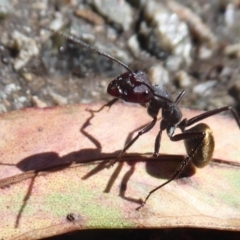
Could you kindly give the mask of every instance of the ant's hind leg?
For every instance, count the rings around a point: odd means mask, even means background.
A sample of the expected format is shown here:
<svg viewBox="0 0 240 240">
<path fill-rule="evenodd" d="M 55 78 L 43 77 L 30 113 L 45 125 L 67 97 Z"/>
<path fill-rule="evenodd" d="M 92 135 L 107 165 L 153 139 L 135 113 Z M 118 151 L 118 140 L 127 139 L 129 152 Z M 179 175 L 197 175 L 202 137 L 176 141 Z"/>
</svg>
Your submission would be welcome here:
<svg viewBox="0 0 240 240">
<path fill-rule="evenodd" d="M 235 120 L 239 128 L 240 128 L 240 119 L 237 113 L 232 107 L 227 106 L 223 107 L 222 107 L 205 112 L 194 117 L 186 121 L 185 127 L 191 126 L 192 125 L 202 120 L 212 116 L 220 113 L 225 111 L 229 111 L 231 113 Z M 181 126 L 181 123 L 180 124 Z"/>
<path fill-rule="evenodd" d="M 102 111 L 105 107 L 109 107 L 109 110 L 111 106 L 116 103 L 119 99 L 117 98 L 115 98 L 113 99 L 107 103 L 103 105 L 97 110 L 93 110 L 89 108 L 85 109 L 88 111 L 92 113 L 96 113 Z"/>
</svg>

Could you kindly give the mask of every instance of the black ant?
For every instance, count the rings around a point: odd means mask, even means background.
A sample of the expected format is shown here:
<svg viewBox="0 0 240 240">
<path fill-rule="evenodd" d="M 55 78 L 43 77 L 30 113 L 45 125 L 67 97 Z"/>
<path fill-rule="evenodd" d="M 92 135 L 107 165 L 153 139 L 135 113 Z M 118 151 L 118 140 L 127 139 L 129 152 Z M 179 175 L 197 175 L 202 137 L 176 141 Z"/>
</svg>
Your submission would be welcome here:
<svg viewBox="0 0 240 240">
<path fill-rule="evenodd" d="M 153 193 L 178 177 L 190 161 L 197 167 L 201 168 L 207 165 L 212 159 L 215 144 L 212 132 L 208 125 L 204 123 L 200 123 L 188 129 L 190 126 L 216 114 L 226 111 L 230 111 L 235 119 L 240 129 L 240 120 L 238 115 L 235 110 L 228 106 L 222 107 L 205 112 L 190 119 L 182 118 L 182 114 L 178 105 L 185 93 L 185 89 L 180 93 L 174 101 L 171 96 L 164 87 L 157 85 L 152 85 L 146 73 L 139 70 L 133 71 L 125 64 L 111 56 L 99 50 L 94 48 L 72 35 L 68 35 L 61 32 L 56 32 L 58 33 L 74 43 L 79 44 L 87 48 L 116 62 L 125 68 L 128 72 L 122 74 L 112 81 L 107 88 L 107 92 L 116 98 L 104 105 L 100 109 L 94 112 L 99 112 L 106 106 L 112 106 L 119 98 L 127 102 L 136 103 L 147 107 L 148 114 L 153 118 L 152 122 L 143 128 L 123 149 L 118 157 L 110 162 L 110 166 L 114 165 L 134 143 L 139 137 L 152 129 L 156 123 L 159 110 L 162 110 L 162 117 L 160 123 L 160 129 L 156 137 L 153 156 L 158 156 L 159 154 L 162 133 L 165 129 L 171 141 L 177 141 L 184 140 L 187 155 L 170 179 L 152 190 L 149 193 L 138 209 L 144 206 L 149 198 Z M 180 129 L 182 133 L 174 135 L 176 128 Z"/>
</svg>

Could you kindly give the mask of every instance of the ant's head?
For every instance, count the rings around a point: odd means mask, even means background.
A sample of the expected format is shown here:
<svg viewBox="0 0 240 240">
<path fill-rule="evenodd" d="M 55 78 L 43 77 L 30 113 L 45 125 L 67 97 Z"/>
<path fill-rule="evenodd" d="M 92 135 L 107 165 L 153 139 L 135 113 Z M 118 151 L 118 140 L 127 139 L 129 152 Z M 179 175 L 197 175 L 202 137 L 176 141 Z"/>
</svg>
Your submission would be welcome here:
<svg viewBox="0 0 240 240">
<path fill-rule="evenodd" d="M 127 102 L 143 104 L 148 103 L 153 97 L 153 93 L 151 84 L 147 76 L 144 72 L 140 71 L 136 71 L 134 72 L 127 72 L 121 75 L 112 81 L 109 85 L 107 90 L 108 94 L 121 99 Z"/>
</svg>

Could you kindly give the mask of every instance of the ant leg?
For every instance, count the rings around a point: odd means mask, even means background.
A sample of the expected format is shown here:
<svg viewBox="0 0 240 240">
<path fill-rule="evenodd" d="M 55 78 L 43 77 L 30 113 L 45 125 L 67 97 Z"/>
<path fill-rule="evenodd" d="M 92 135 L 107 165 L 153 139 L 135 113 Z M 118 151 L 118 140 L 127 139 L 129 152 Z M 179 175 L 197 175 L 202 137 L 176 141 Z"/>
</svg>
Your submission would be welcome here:
<svg viewBox="0 0 240 240">
<path fill-rule="evenodd" d="M 114 160 L 110 161 L 110 166 L 112 166 L 119 160 L 120 160 L 123 155 L 133 144 L 140 136 L 146 133 L 152 129 L 156 123 L 157 119 L 157 117 L 154 117 L 151 123 L 149 124 L 140 131 L 138 132 L 137 136 L 133 138 L 130 142 L 126 144 L 119 156 Z"/>
<path fill-rule="evenodd" d="M 117 98 L 115 98 L 113 99 L 107 103 L 100 107 L 100 109 L 96 110 L 94 110 L 87 108 L 87 112 L 88 111 L 92 113 L 100 112 L 103 108 L 108 107 L 109 107 L 109 110 L 111 106 L 116 103 L 119 99 Z"/>
<path fill-rule="evenodd" d="M 160 145 L 162 133 L 162 131 L 164 130 L 160 129 L 155 140 L 155 143 L 154 152 L 153 156 L 156 157 L 159 155 Z"/>
<path fill-rule="evenodd" d="M 150 191 L 145 199 L 142 203 L 136 210 L 140 210 L 146 203 L 150 196 L 155 192 L 175 179 L 179 176 L 179 175 L 185 168 L 191 160 L 198 149 L 201 145 L 204 139 L 205 135 L 205 133 L 203 132 L 188 132 L 186 133 L 181 133 L 174 136 L 170 137 L 170 140 L 175 141 L 185 140 L 191 138 L 199 138 L 199 142 L 196 145 L 191 151 L 188 155 L 182 162 L 175 172 L 174 173 L 171 178 L 159 186 Z"/>
<path fill-rule="evenodd" d="M 176 104 L 178 104 L 181 100 L 185 94 L 186 92 L 187 91 L 183 90 L 181 92 L 177 97 L 175 101 Z"/>
<path fill-rule="evenodd" d="M 161 140 L 162 134 L 162 133 L 166 128 L 166 121 L 164 120 L 163 119 L 160 123 L 160 129 L 155 139 L 155 143 L 153 156 L 156 157 L 159 155 L 160 147 Z"/>
<path fill-rule="evenodd" d="M 186 121 L 186 120 L 184 118 L 180 123 L 179 125 L 180 129 L 183 123 L 185 126 L 183 129 L 191 125 L 204 119 L 212 116 L 225 111 L 230 111 L 235 119 L 236 123 L 237 123 L 239 128 L 240 128 L 240 121 L 239 117 L 237 113 L 232 107 L 226 106 L 224 107 L 223 107 L 208 111 L 192 118 Z M 184 122 L 185 120 L 186 122 L 185 121 L 185 125 Z"/>
</svg>

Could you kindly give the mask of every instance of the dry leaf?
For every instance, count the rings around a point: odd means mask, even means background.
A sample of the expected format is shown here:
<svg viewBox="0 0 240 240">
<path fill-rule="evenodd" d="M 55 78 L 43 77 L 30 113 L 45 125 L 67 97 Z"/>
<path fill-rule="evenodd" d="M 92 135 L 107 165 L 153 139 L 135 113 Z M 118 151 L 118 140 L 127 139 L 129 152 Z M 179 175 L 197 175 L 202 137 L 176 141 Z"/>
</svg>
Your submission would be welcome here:
<svg viewBox="0 0 240 240">
<path fill-rule="evenodd" d="M 190 166 L 179 179 L 170 183 L 152 195 L 146 205 L 139 211 L 134 210 L 139 206 L 139 200 L 145 198 L 148 192 L 165 181 L 175 170 L 185 154 L 185 150 L 182 142 L 171 142 L 165 133 L 162 140 L 161 149 L 162 155 L 158 158 L 152 158 L 143 154 L 153 152 L 155 138 L 159 127 L 159 122 L 152 131 L 143 135 L 127 152 L 132 154 L 124 158 L 125 162 L 118 163 L 111 169 L 104 168 L 109 160 L 115 158 L 132 135 L 136 129 L 151 121 L 144 108 L 140 107 L 116 104 L 108 112 L 107 108 L 91 117 L 91 112 L 86 111 L 87 105 L 78 105 L 41 109 L 27 109 L 8 113 L 0 116 L 0 150 L 1 154 L 0 177 L 0 186 L 5 188 L 0 189 L 0 213 L 1 239 L 34 239 L 57 235 L 68 231 L 95 228 L 127 228 L 176 227 L 185 226 L 221 229 L 240 230 L 240 132 L 234 120 L 217 115 L 203 121 L 213 129 L 216 143 L 214 161 L 204 168 L 195 170 Z M 199 112 L 183 110 L 184 116 L 188 118 L 199 114 Z M 35 170 L 45 169 L 36 176 Z M 90 105 L 94 109 L 98 109 L 101 105 Z"/>
</svg>

